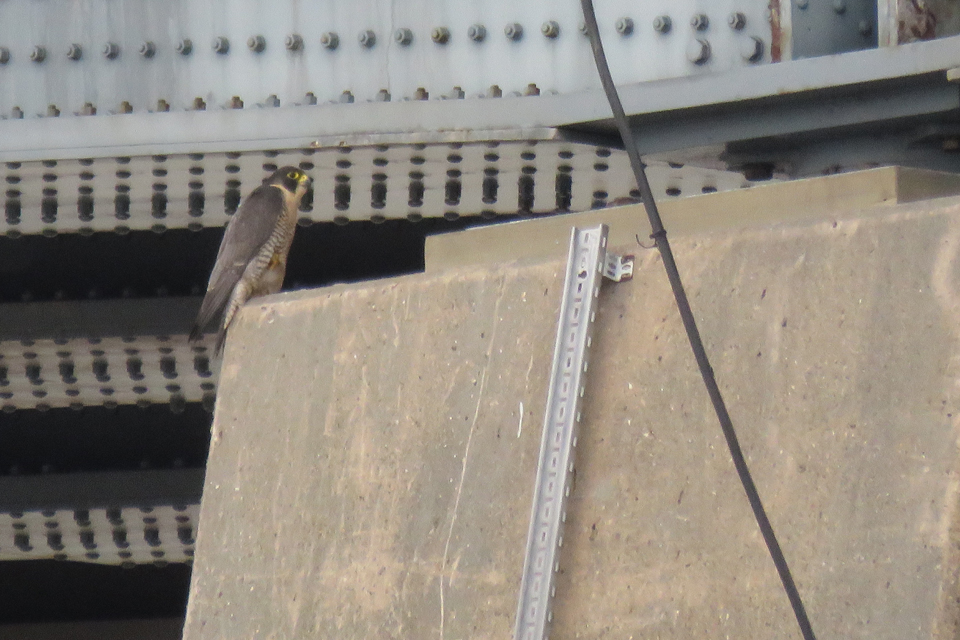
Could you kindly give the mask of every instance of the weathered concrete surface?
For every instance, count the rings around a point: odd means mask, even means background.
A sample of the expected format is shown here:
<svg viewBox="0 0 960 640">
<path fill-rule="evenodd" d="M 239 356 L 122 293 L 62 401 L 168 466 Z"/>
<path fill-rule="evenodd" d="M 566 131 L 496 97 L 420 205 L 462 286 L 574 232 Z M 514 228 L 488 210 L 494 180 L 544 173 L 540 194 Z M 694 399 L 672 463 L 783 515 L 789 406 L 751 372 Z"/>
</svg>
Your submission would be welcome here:
<svg viewBox="0 0 960 640">
<path fill-rule="evenodd" d="M 557 261 L 467 269 L 277 296 L 244 309 L 229 340 L 222 372 L 185 640 L 237 638 L 375 638 L 503 639 L 512 632 L 563 266 Z M 960 370 L 960 199 L 886 208 L 883 215 L 675 238 L 675 249 L 713 364 L 768 510 L 820 638 L 955 638 L 957 633 Z M 559 582 L 554 638 L 798 638 L 792 616 L 743 495 L 693 362 L 656 251 L 639 251 L 636 278 L 602 290 L 575 486 Z"/>
</svg>

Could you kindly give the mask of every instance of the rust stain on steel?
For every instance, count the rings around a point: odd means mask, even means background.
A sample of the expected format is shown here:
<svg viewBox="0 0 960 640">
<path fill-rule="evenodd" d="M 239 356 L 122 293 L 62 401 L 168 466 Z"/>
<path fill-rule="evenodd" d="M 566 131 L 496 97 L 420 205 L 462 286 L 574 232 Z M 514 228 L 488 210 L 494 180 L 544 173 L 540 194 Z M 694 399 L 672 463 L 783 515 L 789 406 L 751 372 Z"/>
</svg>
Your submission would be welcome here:
<svg viewBox="0 0 960 640">
<path fill-rule="evenodd" d="M 782 61 L 783 35 L 781 24 L 781 11 L 780 0 L 770 0 L 769 5 L 770 14 L 771 42 L 770 46 L 771 62 L 778 62 Z"/>
<path fill-rule="evenodd" d="M 925 0 L 898 0 L 897 11 L 898 44 L 902 44 L 922 40 L 930 40 L 936 38 L 937 16 L 933 7 Z"/>
</svg>

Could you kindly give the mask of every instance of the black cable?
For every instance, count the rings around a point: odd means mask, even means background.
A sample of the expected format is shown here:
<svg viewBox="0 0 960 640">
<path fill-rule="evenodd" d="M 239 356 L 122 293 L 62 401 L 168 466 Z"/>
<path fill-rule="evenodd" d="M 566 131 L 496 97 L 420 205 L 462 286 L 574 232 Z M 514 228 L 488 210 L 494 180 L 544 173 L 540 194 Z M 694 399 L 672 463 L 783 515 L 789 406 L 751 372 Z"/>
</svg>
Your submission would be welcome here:
<svg viewBox="0 0 960 640">
<path fill-rule="evenodd" d="M 675 297 L 677 306 L 702 377 L 713 405 L 736 469 L 769 552 L 791 605 L 804 640 L 816 640 L 803 603 L 765 510 L 743 454 L 734 428 L 713 373 L 688 300 L 645 172 L 645 168 L 610 72 L 602 46 L 592 0 L 581 0 L 586 26 L 600 78 L 629 158 L 652 230 L 651 236 L 661 254 L 666 272 Z"/>
</svg>

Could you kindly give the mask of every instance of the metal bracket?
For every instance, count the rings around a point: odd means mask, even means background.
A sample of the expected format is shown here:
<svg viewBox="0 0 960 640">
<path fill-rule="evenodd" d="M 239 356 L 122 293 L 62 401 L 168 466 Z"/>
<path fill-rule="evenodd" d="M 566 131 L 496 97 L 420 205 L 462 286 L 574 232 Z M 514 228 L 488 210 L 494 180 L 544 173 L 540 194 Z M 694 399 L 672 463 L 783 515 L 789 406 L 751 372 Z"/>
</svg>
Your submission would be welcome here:
<svg viewBox="0 0 960 640">
<path fill-rule="evenodd" d="M 572 233 L 544 424 L 518 608 L 515 640 L 544 640 L 548 637 L 556 574 L 559 567 L 559 551 L 563 541 L 563 524 L 566 519 L 566 501 L 570 493 L 584 390 L 584 377 L 588 364 L 588 355 L 600 286 L 604 275 L 617 281 L 631 277 L 633 272 L 632 258 L 606 254 L 608 229 L 605 224 L 586 229 L 573 229 Z"/>
<path fill-rule="evenodd" d="M 632 279 L 634 266 L 634 256 L 630 255 L 623 256 L 607 253 L 604 266 L 604 277 L 616 282 Z"/>
</svg>

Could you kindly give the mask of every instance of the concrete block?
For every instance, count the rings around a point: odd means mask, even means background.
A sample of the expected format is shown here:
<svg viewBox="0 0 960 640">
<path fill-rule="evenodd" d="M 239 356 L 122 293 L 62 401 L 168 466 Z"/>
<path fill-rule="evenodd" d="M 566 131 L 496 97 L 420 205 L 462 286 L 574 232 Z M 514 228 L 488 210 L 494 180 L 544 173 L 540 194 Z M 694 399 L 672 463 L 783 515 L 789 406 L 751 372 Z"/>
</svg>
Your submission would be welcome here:
<svg viewBox="0 0 960 640">
<path fill-rule="evenodd" d="M 214 423 L 185 640 L 359 638 L 503 639 L 512 635 L 564 262 L 554 260 L 473 266 L 383 281 L 273 296 L 244 307 L 228 341 Z M 730 232 L 691 233 L 675 239 L 675 250 L 711 359 L 766 505 L 820 638 L 954 638 L 958 634 L 960 358 L 960 201 L 885 206 L 883 214 L 837 216 Z M 554 638 L 799 638 L 791 612 L 750 512 L 694 364 L 656 251 L 639 250 L 634 280 L 604 287 L 601 294 L 576 475 L 558 585 Z"/>
</svg>

